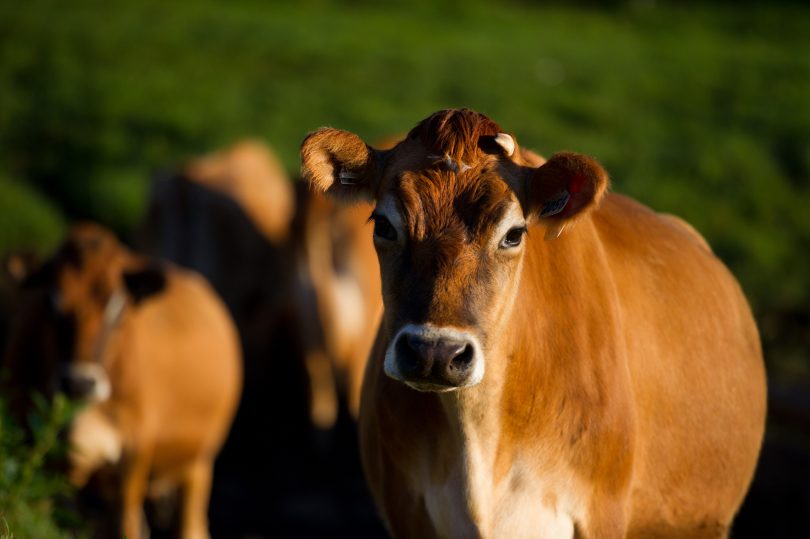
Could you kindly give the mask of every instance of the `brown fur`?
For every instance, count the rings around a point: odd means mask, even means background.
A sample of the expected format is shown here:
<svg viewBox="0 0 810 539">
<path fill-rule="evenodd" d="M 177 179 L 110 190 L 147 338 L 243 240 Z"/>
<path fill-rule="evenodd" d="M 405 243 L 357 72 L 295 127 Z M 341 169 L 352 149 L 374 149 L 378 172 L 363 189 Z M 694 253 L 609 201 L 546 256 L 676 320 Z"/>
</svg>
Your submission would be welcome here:
<svg viewBox="0 0 810 539">
<path fill-rule="evenodd" d="M 329 428 L 334 424 L 338 409 L 337 396 L 342 393 L 346 398 L 349 410 L 354 417 L 358 415 L 362 381 L 368 357 L 382 310 L 382 300 L 380 296 L 379 270 L 372 240 L 372 225 L 367 221 L 373 207 L 363 202 L 349 208 L 336 204 L 319 193 L 303 191 L 299 199 L 298 228 L 293 234 L 299 272 L 305 282 L 299 287 L 294 301 L 298 325 L 305 340 L 306 365 L 310 377 L 313 421 L 318 428 Z"/>
<path fill-rule="evenodd" d="M 593 538 L 650 537 L 725 537 L 751 480 L 762 438 L 765 413 L 764 371 L 757 330 L 742 291 L 720 261 L 687 229 L 620 195 L 606 194 L 607 174 L 593 159 L 568 152 L 545 161 L 521 149 L 511 158 L 485 149 L 496 125 L 474 112 L 441 111 L 424 122 L 390 152 L 362 149 L 350 157 L 365 182 L 343 191 L 331 170 L 308 167 L 326 152 L 337 169 L 346 153 L 334 152 L 332 134 L 345 141 L 356 135 L 323 131 L 309 137 L 302 148 L 304 174 L 318 188 L 346 197 L 393 197 L 400 212 L 406 239 L 378 244 L 385 311 L 362 391 L 360 434 L 364 467 L 375 500 L 394 537 L 490 537 L 541 536 Z M 486 371 L 479 385 L 446 393 L 418 392 L 384 375 L 382 362 L 392 337 L 406 323 L 458 327 L 473 333 L 483 343 Z M 519 203 L 530 229 L 520 248 L 502 251 L 493 235 L 501 208 L 511 207 Z M 571 198 L 559 214 L 545 218 L 538 214 L 562 190 Z M 463 171 L 429 156 L 447 154 L 471 167 Z M 555 241 L 544 241 L 542 230 L 554 230 Z"/>
<path fill-rule="evenodd" d="M 345 397 L 354 416 L 359 408 L 360 384 L 381 307 L 378 273 L 368 220 L 372 208 L 344 208 L 288 179 L 270 148 L 257 141 L 242 140 L 225 149 L 190 161 L 178 173 L 156 181 L 144 235 L 149 251 L 204 273 L 228 304 L 241 331 L 249 370 L 255 374 L 247 381 L 245 402 L 256 402 L 253 395 L 266 393 L 274 361 L 287 361 L 274 352 L 281 345 L 290 348 L 308 376 L 309 388 L 285 383 L 287 392 L 309 391 L 309 412 L 314 425 L 320 428 L 331 428 L 338 414 L 339 397 Z M 244 406 L 236 423 L 255 425 L 257 420 L 246 415 L 253 409 Z M 356 314 L 349 322 L 362 319 L 362 324 L 345 324 L 352 312 Z M 359 310 L 350 296 L 362 295 Z M 283 335 L 284 343 L 267 337 L 277 333 Z M 299 364 L 285 368 L 299 369 Z"/>
<path fill-rule="evenodd" d="M 114 465 L 121 477 L 118 501 L 121 512 L 121 532 L 128 537 L 141 537 L 142 504 L 150 485 L 173 485 L 181 488 L 181 531 L 184 538 L 207 537 L 207 508 L 214 459 L 226 436 L 238 402 L 241 383 L 240 352 L 236 332 L 223 304 L 199 275 L 172 267 L 160 267 L 124 248 L 111 233 L 93 224 L 75 226 L 57 253 L 41 271 L 37 282 L 30 283 L 8 353 L 10 364 L 19 365 L 32 358 L 37 335 L 67 334 L 68 340 L 55 338 L 38 358 L 49 360 L 37 368 L 51 368 L 44 389 L 52 388 L 61 362 L 67 361 L 69 369 L 89 365 L 102 367 L 112 389 L 108 399 L 90 402 L 76 417 L 71 432 L 71 479 L 80 486 L 100 467 Z M 104 315 L 116 293 L 127 299 L 115 321 Z"/>
<path fill-rule="evenodd" d="M 222 151 L 192 160 L 184 168 L 183 173 L 185 177 L 228 195 L 239 204 L 261 232 L 271 241 L 278 242 L 286 239 L 295 207 L 291 181 L 275 154 L 263 143 L 251 140 L 243 140 Z"/>
</svg>

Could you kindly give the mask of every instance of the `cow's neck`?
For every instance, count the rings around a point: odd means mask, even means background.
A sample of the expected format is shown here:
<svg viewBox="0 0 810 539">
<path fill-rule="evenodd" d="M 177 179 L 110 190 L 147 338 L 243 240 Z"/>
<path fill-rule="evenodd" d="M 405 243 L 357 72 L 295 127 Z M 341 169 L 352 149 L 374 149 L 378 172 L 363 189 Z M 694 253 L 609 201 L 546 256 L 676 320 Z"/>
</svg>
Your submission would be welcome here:
<svg viewBox="0 0 810 539">
<path fill-rule="evenodd" d="M 458 460 L 449 464 L 461 468 L 457 482 L 469 516 L 485 538 L 496 525 L 495 507 L 504 502 L 499 496 L 516 496 L 512 483 L 526 481 L 529 476 L 548 485 L 570 482 L 566 465 L 558 457 L 564 444 L 575 443 L 582 430 L 584 410 L 603 410 L 609 407 L 592 381 L 596 379 L 607 380 L 610 365 L 586 354 L 578 347 L 592 339 L 601 339 L 590 324 L 612 325 L 611 313 L 586 311 L 588 303 L 580 294 L 612 294 L 588 273 L 572 274 L 573 260 L 584 255 L 598 268 L 599 253 L 593 244 L 584 244 L 572 253 L 555 246 L 556 252 L 540 251 L 527 258 L 523 270 L 534 274 L 535 279 L 523 279 L 520 294 L 505 326 L 512 330 L 502 332 L 512 336 L 489 352 L 487 370 L 481 383 L 474 387 L 437 395 L 452 434 L 444 442 L 453 446 L 446 452 Z M 521 455 L 522 439 L 544 439 L 545 464 L 540 478 L 534 468 L 538 455 Z M 558 257 L 549 265 L 549 256 Z M 567 280 L 558 277 L 564 270 Z M 534 290 L 530 287 L 542 285 L 542 289 Z"/>
<path fill-rule="evenodd" d="M 439 400 L 451 431 L 445 442 L 452 445 L 448 454 L 455 456 L 455 462 L 450 463 L 455 473 L 451 473 L 452 488 L 461 490 L 457 493 L 459 502 L 467 507 L 463 508 L 485 538 L 487 535 L 486 530 L 490 529 L 493 516 L 495 485 L 498 478 L 495 472 L 499 449 L 501 433 L 500 420 L 497 403 L 500 399 L 501 384 L 495 383 L 494 377 L 472 388 L 439 395 Z"/>
</svg>

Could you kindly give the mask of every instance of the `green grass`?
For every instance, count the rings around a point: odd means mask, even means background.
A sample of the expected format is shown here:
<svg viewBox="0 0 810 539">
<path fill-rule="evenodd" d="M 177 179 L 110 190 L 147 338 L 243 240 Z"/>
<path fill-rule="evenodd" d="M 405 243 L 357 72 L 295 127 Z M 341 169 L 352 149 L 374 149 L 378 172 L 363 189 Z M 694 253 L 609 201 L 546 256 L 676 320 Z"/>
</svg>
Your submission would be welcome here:
<svg viewBox="0 0 810 539">
<path fill-rule="evenodd" d="M 25 538 L 56 539 L 73 539 L 86 536 L 83 526 L 74 513 L 60 506 L 59 501 L 73 495 L 73 489 L 62 475 L 52 473 L 55 459 L 64 458 L 66 446 L 59 436 L 76 410 L 76 406 L 60 394 L 50 404 L 40 397 L 35 398 L 36 406 L 28 418 L 32 440 L 28 440 L 24 429 L 13 420 L 6 408 L 5 402 L 0 400 L 0 485 L 0 539 Z"/>
<path fill-rule="evenodd" d="M 59 214 L 98 219 L 127 234 L 141 219 L 150 172 L 246 135 L 261 136 L 275 147 L 291 171 L 297 170 L 297 148 L 305 133 L 324 124 L 354 130 L 369 140 L 404 132 L 435 109 L 465 105 L 489 114 L 523 143 L 545 154 L 568 148 L 597 156 L 611 172 L 614 189 L 635 196 L 658 210 L 680 214 L 702 231 L 740 279 L 757 312 L 773 364 L 783 371 L 810 377 L 809 338 L 801 333 L 802 321 L 810 317 L 810 106 L 810 8 L 790 4 L 730 5 L 617 3 L 611 9 L 538 6 L 532 3 L 446 2 L 395 3 L 308 1 L 287 4 L 201 1 L 108 3 L 31 0 L 0 6 L 0 174 L 47 195 L 55 205 L 39 215 L 10 211 L 9 223 L 47 222 L 43 229 L 58 230 Z M 18 245 L 13 227 L 2 223 L 0 247 Z M 0 182 L 0 200 L 12 186 Z"/>
</svg>

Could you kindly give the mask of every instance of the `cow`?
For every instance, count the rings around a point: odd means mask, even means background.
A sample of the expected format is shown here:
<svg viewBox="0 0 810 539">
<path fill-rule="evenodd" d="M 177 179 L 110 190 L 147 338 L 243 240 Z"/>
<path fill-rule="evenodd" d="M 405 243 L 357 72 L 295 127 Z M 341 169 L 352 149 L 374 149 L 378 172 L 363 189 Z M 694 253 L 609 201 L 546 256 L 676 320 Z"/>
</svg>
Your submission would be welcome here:
<svg viewBox="0 0 810 539">
<path fill-rule="evenodd" d="M 178 487 L 180 492 L 180 528 L 182 538 L 208 538 L 207 512 L 214 458 L 227 435 L 239 398 L 242 378 L 240 352 L 236 331 L 224 305 L 202 276 L 136 254 L 124 247 L 110 231 L 89 222 L 75 225 L 54 255 L 39 269 L 26 277 L 7 350 L 11 390 L 36 389 L 47 394 L 62 389 L 85 403 L 69 426 L 69 478 L 76 487 L 84 486 L 97 471 L 113 469 L 119 479 L 116 498 L 120 513 L 120 530 L 126 537 L 141 538 L 144 497 Z"/>
<path fill-rule="evenodd" d="M 299 327 L 306 342 L 306 352 L 312 390 L 312 415 L 314 424 L 324 430 L 336 423 L 338 395 L 345 397 L 348 410 L 354 419 L 358 416 L 362 382 L 369 353 L 371 349 L 382 312 L 379 271 L 372 236 L 372 227 L 368 219 L 374 206 L 366 203 L 349 206 L 338 204 L 321 193 L 310 190 L 307 182 L 297 182 L 298 208 L 292 235 L 301 280 L 294 299 Z"/>
<path fill-rule="evenodd" d="M 287 175 L 271 148 L 256 140 L 245 139 L 213 153 L 189 160 L 174 173 L 162 175 L 155 181 L 140 239 L 145 250 L 205 274 L 227 302 L 241 331 L 246 352 L 246 366 L 250 372 L 245 396 L 252 401 L 253 387 L 264 396 L 268 382 L 260 365 L 270 364 L 280 346 L 267 336 L 277 332 L 293 349 L 309 383 L 309 411 L 312 424 L 322 431 L 334 426 L 342 398 L 353 416 L 357 415 L 363 373 L 381 311 L 379 272 L 372 240 L 372 227 L 367 221 L 372 207 L 345 208 L 337 205 Z M 289 391 L 299 377 L 294 375 L 284 382 Z"/>
<path fill-rule="evenodd" d="M 555 538 L 726 537 L 753 475 L 764 431 L 766 392 L 764 366 L 757 329 L 739 284 L 695 231 L 624 196 L 607 192 L 608 174 L 594 158 L 563 151 L 546 160 L 518 146 L 515 138 L 486 116 L 465 108 L 440 111 L 420 122 L 399 145 L 388 151 L 373 149 L 352 133 L 327 127 L 308 134 L 301 147 L 302 173 L 315 189 L 345 201 L 374 200 L 374 240 L 381 272 L 384 314 L 368 364 L 361 399 L 359 434 L 364 472 L 376 503 L 390 534 L 398 538 L 551 537 Z"/>
</svg>

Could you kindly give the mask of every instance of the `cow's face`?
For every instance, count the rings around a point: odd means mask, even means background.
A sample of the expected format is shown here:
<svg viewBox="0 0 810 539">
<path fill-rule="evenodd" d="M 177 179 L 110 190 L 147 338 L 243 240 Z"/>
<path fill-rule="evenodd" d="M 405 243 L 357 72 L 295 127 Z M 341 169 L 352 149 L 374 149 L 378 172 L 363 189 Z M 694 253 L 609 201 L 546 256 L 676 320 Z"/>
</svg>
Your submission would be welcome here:
<svg viewBox="0 0 810 539">
<path fill-rule="evenodd" d="M 565 224 L 578 217 L 595 204 L 607 185 L 606 174 L 594 160 L 574 154 L 559 154 L 540 167 L 529 166 L 533 156 L 518 150 L 513 137 L 504 133 L 491 120 L 469 110 L 439 112 L 418 125 L 404 142 L 387 153 L 372 150 L 350 133 L 323 129 L 307 138 L 302 149 L 303 173 L 315 186 L 349 199 L 367 195 L 378 201 L 373 214 L 375 243 L 380 261 L 385 309 L 383 328 L 388 337 L 384 368 L 388 375 L 422 391 L 448 391 L 480 383 L 505 331 L 519 285 L 527 231 L 536 223 L 546 227 L 546 237 L 557 237 Z"/>
<path fill-rule="evenodd" d="M 381 267 L 386 326 L 392 333 L 385 360 L 385 373 L 420 390 L 444 390 L 473 385 L 482 380 L 486 354 L 514 295 L 523 248 L 526 220 L 520 205 L 507 183 L 492 169 L 473 168 L 460 172 L 440 163 L 418 171 L 408 171 L 397 175 L 379 199 L 372 216 L 374 223 L 374 240 Z"/>
<path fill-rule="evenodd" d="M 133 263 L 132 258 L 111 233 L 97 226 L 86 224 L 75 227 L 55 254 L 37 271 L 33 273 L 24 285 L 30 301 L 38 302 L 39 312 L 30 318 L 41 326 L 42 335 L 55 335 L 54 344 L 47 348 L 47 364 L 56 369 L 48 377 L 60 380 L 56 385 L 62 385 L 72 396 L 89 400 L 106 400 L 113 390 L 108 371 L 117 354 L 119 327 L 127 307 L 144 297 L 144 279 L 153 281 L 145 285 L 156 291 L 163 287 L 162 273 L 158 276 L 152 275 L 156 271 L 146 268 L 133 271 L 125 268 Z"/>
</svg>

